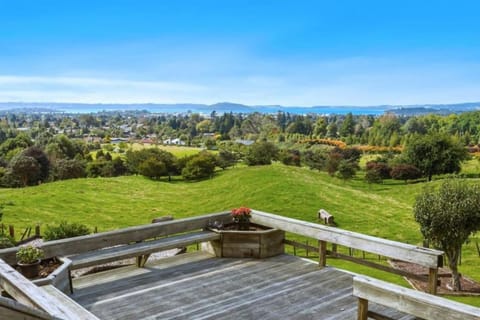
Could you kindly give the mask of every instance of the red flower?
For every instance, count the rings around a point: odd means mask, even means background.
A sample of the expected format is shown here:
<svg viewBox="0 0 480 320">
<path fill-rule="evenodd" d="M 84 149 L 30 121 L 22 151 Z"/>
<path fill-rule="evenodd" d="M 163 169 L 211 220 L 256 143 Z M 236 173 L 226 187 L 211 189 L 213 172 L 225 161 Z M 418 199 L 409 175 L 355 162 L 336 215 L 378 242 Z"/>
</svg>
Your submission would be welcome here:
<svg viewBox="0 0 480 320">
<path fill-rule="evenodd" d="M 233 209 L 232 208 L 231 215 L 235 220 L 235 218 L 240 219 L 247 219 L 251 218 L 251 209 L 247 207 L 242 207 Z"/>
</svg>

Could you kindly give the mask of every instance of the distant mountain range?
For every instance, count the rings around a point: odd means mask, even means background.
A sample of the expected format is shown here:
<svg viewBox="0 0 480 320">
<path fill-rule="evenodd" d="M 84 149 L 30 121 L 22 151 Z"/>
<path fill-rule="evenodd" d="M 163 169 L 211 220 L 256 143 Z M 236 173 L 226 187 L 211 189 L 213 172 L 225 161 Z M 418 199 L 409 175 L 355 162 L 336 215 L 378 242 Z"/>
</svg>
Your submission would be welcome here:
<svg viewBox="0 0 480 320">
<path fill-rule="evenodd" d="M 401 115 L 414 115 L 431 113 L 440 114 L 444 114 L 459 113 L 469 111 L 480 110 L 480 102 L 449 104 L 413 105 L 349 106 L 315 106 L 307 107 L 272 105 L 246 105 L 227 102 L 223 102 L 210 105 L 204 104 L 157 104 L 153 103 L 133 104 L 96 104 L 74 103 L 51 103 L 29 102 L 0 102 L 0 111 L 25 112 L 53 112 L 76 113 L 94 113 L 104 111 L 125 111 L 144 110 L 153 113 L 184 113 L 188 112 L 209 114 L 214 111 L 220 115 L 226 112 L 241 113 L 251 113 L 255 112 L 266 113 L 275 113 L 279 111 L 288 112 L 294 114 L 306 114 L 310 113 L 321 114 L 346 114 L 350 112 L 356 114 L 380 115 L 384 113 L 389 112 Z"/>
</svg>

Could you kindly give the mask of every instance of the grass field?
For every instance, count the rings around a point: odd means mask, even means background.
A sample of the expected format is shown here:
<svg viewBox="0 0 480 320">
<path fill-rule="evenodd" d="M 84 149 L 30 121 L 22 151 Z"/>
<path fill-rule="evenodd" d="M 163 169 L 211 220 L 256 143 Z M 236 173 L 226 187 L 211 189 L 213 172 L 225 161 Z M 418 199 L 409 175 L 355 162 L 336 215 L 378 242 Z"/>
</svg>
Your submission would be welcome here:
<svg viewBox="0 0 480 320">
<path fill-rule="evenodd" d="M 313 222 L 317 222 L 317 212 L 321 207 L 335 216 L 338 227 L 379 237 L 420 245 L 422 240 L 418 225 L 413 218 L 412 207 L 415 197 L 422 189 L 424 184 L 420 183 L 407 185 L 402 182 L 391 181 L 378 185 L 369 185 L 359 178 L 345 182 L 322 173 L 304 168 L 290 167 L 277 164 L 270 166 L 237 168 L 221 171 L 212 179 L 192 183 L 181 181 L 152 181 L 139 176 L 69 180 L 20 189 L 3 189 L 0 195 L 0 203 L 5 204 L 3 223 L 15 225 L 18 230 L 39 223 L 43 226 L 65 220 L 82 223 L 102 231 L 129 226 L 149 223 L 153 217 L 171 214 L 176 218 L 228 210 L 234 207 L 247 206 L 260 210 Z M 464 248 L 460 272 L 480 282 L 479 257 L 474 243 L 480 239 L 474 237 Z M 401 278 L 330 258 L 329 264 L 406 285 Z M 480 306 L 480 298 L 460 298 L 460 300 Z"/>
</svg>

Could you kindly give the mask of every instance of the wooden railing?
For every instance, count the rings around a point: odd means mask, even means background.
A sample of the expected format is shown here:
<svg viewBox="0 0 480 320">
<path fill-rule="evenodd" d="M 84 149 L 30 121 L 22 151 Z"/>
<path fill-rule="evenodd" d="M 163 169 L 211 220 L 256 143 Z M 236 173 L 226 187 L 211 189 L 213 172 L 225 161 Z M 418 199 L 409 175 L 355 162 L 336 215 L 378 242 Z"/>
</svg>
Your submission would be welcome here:
<svg viewBox="0 0 480 320">
<path fill-rule="evenodd" d="M 98 319 L 54 287 L 50 286 L 42 288 L 38 287 L 11 267 L 16 261 L 15 253 L 18 251 L 18 247 L 0 250 L 0 285 L 13 299 L 0 299 L 0 315 L 6 314 L 12 315 L 11 319 Z M 134 243 L 147 239 L 172 235 L 206 228 L 209 223 L 218 222 L 225 223 L 231 220 L 229 211 L 190 218 L 169 221 L 127 228 L 84 236 L 47 242 L 41 246 L 45 253 L 45 258 L 73 255 L 119 245 Z"/>
<path fill-rule="evenodd" d="M 254 210 L 252 210 L 252 222 L 315 239 L 319 241 L 318 251 L 319 255 L 319 265 L 322 267 L 326 265 L 327 253 L 333 253 L 327 251 L 327 243 L 346 246 L 352 248 L 399 260 L 413 263 L 429 268 L 429 293 L 436 294 L 438 275 L 438 268 L 443 266 L 443 252 L 375 237 L 340 229 L 294 219 Z M 392 268 L 366 261 L 362 264 L 392 272 Z M 336 256 L 358 263 L 358 259 L 351 259 L 347 256 L 336 253 Z"/>
<path fill-rule="evenodd" d="M 65 303 L 58 303 L 51 295 L 41 288 L 37 286 L 23 276 L 2 260 L 0 258 L 0 285 L 8 294 L 15 299 L 8 302 L 4 300 L 2 307 L 12 315 L 12 319 L 74 319 L 99 320 L 94 315 L 77 305 L 76 313 Z M 71 300 L 65 296 L 71 304 L 76 304 Z M 4 308 L 9 305 L 9 308 Z"/>
<path fill-rule="evenodd" d="M 367 320 L 368 318 L 379 319 L 390 319 L 385 316 L 369 310 L 369 301 L 378 304 L 424 319 L 441 320 L 441 319 L 456 320 L 480 320 L 480 309 L 439 297 L 433 296 L 425 293 L 395 285 L 371 278 L 356 276 L 353 280 L 353 295 L 359 298 L 358 307 L 358 320 Z"/>
<path fill-rule="evenodd" d="M 325 266 L 327 257 L 327 242 L 345 246 L 392 258 L 419 264 L 430 269 L 430 290 L 435 292 L 438 267 L 442 265 L 442 252 L 369 236 L 357 233 L 254 210 L 252 214 L 252 222 L 319 240 L 319 247 L 312 248 L 319 251 L 319 266 Z M 192 231 L 205 228 L 209 223 L 218 222 L 225 223 L 231 220 L 229 211 L 207 215 L 133 227 L 85 236 L 43 243 L 46 257 L 72 255 L 117 245 L 133 243 L 147 239 Z M 83 312 L 80 306 L 69 307 L 68 297 L 63 296 L 52 287 L 50 291 L 39 288 L 23 277 L 11 267 L 15 262 L 15 253 L 18 248 L 0 250 L 0 263 L 0 286 L 10 294 L 16 301 L 6 301 L 0 300 L 0 311 L 13 309 L 17 313 L 35 313 L 34 319 L 71 319 L 69 312 Z M 361 278 L 357 278 L 354 283 L 354 294 L 360 299 L 359 310 L 359 315 L 369 314 L 368 307 L 368 301 L 386 305 L 404 312 L 423 317 L 424 313 L 416 313 L 395 302 L 396 297 L 400 300 L 407 299 L 409 304 L 418 309 L 426 308 L 425 301 L 434 299 L 436 308 L 443 305 L 452 312 L 456 312 L 457 304 L 449 304 L 430 295 L 421 294 L 417 296 L 410 291 L 406 292 L 390 284 L 379 284 L 374 280 L 365 281 Z M 478 319 L 478 309 L 459 304 L 458 310 L 462 317 L 449 317 L 449 319 Z M 438 319 L 431 316 L 438 313 L 430 313 L 427 318 L 432 319 Z M 444 315 L 446 311 L 437 311 Z"/>
<path fill-rule="evenodd" d="M 217 213 L 188 218 L 143 225 L 105 232 L 65 239 L 46 242 L 40 247 L 44 250 L 44 257 L 47 258 L 58 256 L 66 256 L 118 245 L 126 244 L 152 238 L 166 236 L 178 233 L 202 229 L 206 227 L 208 223 L 216 221 L 224 223 L 231 221 L 230 212 Z M 12 265 L 16 263 L 16 254 L 18 247 L 11 248 L 0 250 L 0 259 Z"/>
</svg>

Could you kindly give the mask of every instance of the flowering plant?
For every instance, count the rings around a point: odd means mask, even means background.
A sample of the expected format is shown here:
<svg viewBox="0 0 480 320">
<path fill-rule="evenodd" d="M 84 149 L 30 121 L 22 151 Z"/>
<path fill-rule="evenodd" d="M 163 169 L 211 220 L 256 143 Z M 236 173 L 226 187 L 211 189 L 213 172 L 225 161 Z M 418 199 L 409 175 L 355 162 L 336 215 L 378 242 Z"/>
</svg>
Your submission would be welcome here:
<svg viewBox="0 0 480 320">
<path fill-rule="evenodd" d="M 232 209 L 231 214 L 232 217 L 234 222 L 236 223 L 243 222 L 249 222 L 249 221 L 251 217 L 251 209 L 247 207 L 242 207 L 238 208 Z"/>
<path fill-rule="evenodd" d="M 43 250 L 32 245 L 26 245 L 28 246 L 24 246 L 20 247 L 16 254 L 17 261 L 20 263 L 25 264 L 30 264 L 34 263 L 40 259 L 44 256 L 44 254 Z"/>
</svg>

